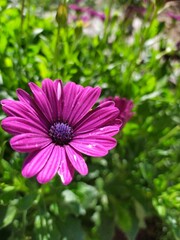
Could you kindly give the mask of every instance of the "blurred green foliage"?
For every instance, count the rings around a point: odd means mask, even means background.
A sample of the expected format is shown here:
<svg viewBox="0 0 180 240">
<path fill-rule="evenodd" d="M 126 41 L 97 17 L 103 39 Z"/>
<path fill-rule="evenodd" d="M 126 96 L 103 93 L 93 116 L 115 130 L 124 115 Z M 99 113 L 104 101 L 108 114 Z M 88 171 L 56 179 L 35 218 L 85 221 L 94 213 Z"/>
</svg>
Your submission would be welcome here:
<svg viewBox="0 0 180 240">
<path fill-rule="evenodd" d="M 112 3 L 106 2 L 104 11 L 110 16 L 114 12 L 113 16 L 106 19 L 100 32 L 92 36 L 84 34 L 84 29 L 90 26 L 80 20 L 71 20 L 69 24 L 58 25 L 55 18 L 58 7 L 58 1 L 42 1 L 38 3 L 34 1 L 11 1 L 1 0 L 0 5 L 1 24 L 0 29 L 1 34 L 0 45 L 0 98 L 16 98 L 15 90 L 20 87 L 28 91 L 27 82 L 32 81 L 40 85 L 43 78 L 61 79 L 65 82 L 70 80 L 83 85 L 99 86 L 103 89 L 102 98 L 116 95 L 134 100 L 134 116 L 117 137 L 118 146 L 102 159 L 86 157 L 89 168 L 89 175 L 85 177 L 77 175 L 70 186 L 63 186 L 58 177 L 45 185 L 38 184 L 35 179 L 24 179 L 21 175 L 21 167 L 25 155 L 14 152 L 10 147 L 8 141 L 10 136 L 0 128 L 0 235 L 2 240 L 17 240 L 21 239 L 54 240 L 121 240 L 117 236 L 119 231 L 123 232 L 128 239 L 150 239 L 175 240 L 180 239 L 180 163 L 180 76 L 175 74 L 180 66 L 179 62 L 174 60 L 171 56 L 179 54 L 175 47 L 169 43 L 163 34 L 164 25 L 158 21 L 157 15 L 159 8 L 152 3 L 146 6 L 146 13 L 140 17 L 141 25 L 138 29 L 132 29 L 134 17 L 124 18 L 122 13 L 127 6 L 121 1 L 115 1 L 118 12 L 114 11 Z M 158 231 L 150 238 L 137 238 L 140 229 L 148 228 L 147 221 L 152 218 L 159 223 Z M 1 119 L 5 117 L 2 110 L 0 114 Z M 70 18 L 73 11 L 69 11 Z"/>
</svg>

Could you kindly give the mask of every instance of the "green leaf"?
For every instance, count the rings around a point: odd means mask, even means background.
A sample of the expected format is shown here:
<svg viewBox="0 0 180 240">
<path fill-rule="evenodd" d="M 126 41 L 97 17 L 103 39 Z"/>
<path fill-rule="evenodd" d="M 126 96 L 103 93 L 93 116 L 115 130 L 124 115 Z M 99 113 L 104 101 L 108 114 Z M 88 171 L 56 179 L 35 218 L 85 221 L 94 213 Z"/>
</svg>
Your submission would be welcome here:
<svg viewBox="0 0 180 240">
<path fill-rule="evenodd" d="M 75 214 L 77 216 L 81 214 L 84 214 L 85 212 L 85 211 L 80 204 L 80 202 L 77 195 L 73 192 L 70 190 L 64 190 L 62 193 L 62 195 L 64 199 L 63 198 L 64 202 L 64 207 L 66 212 L 67 210 L 67 212 Z"/>
<path fill-rule="evenodd" d="M 69 216 L 66 220 L 66 222 L 62 223 L 61 223 L 59 227 L 60 227 L 63 238 L 63 239 L 72 240 L 84 240 L 85 238 L 85 234 L 80 221 L 78 218 L 74 218 Z"/>
<path fill-rule="evenodd" d="M 10 205 L 6 207 L 4 206 L 0 206 L 0 229 L 5 227 L 10 224 L 11 224 L 15 217 L 17 211 L 17 207 L 13 205 Z"/>
<path fill-rule="evenodd" d="M 3 159 L 1 160 L 1 164 L 4 169 L 4 171 L 7 171 L 12 172 L 13 170 L 12 166 L 9 164 L 9 162 Z M 4 144 L 5 146 L 5 143 Z"/>
<path fill-rule="evenodd" d="M 98 194 L 98 192 L 96 188 L 92 186 L 82 182 L 80 182 L 79 184 L 78 182 L 77 189 L 78 187 L 77 192 L 77 194 L 79 198 L 81 203 L 85 209 L 91 208 L 95 207 L 98 199 L 97 200 Z"/>
<path fill-rule="evenodd" d="M 117 219 L 116 221 L 119 227 L 120 228 L 125 232 L 129 232 L 131 230 L 132 224 L 132 215 L 130 215 L 130 213 L 129 209 L 125 208 L 127 207 L 125 205 L 124 207 L 117 203 L 116 204 L 116 209 L 117 213 L 116 215 Z"/>
<path fill-rule="evenodd" d="M 29 209 L 33 204 L 33 203 L 35 200 L 37 196 L 37 193 L 33 193 L 29 194 L 20 199 L 18 205 L 18 210 L 23 211 Z"/>
<path fill-rule="evenodd" d="M 99 228 L 98 227 L 99 240 L 109 240 L 113 238 L 115 227 L 114 220 L 111 216 L 107 216 L 110 215 L 104 212 L 102 212 L 101 215 L 101 222 Z"/>
</svg>

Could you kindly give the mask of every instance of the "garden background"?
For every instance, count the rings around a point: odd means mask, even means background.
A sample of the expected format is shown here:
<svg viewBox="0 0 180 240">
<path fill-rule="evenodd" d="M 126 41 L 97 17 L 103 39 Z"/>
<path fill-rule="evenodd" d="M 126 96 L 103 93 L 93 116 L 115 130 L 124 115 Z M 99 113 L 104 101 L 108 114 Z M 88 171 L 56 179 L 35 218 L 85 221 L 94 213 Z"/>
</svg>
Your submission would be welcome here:
<svg viewBox="0 0 180 240">
<path fill-rule="evenodd" d="M 105 158 L 96 158 L 86 157 L 90 173 L 84 177 L 77 174 L 70 185 L 64 186 L 57 175 L 51 182 L 44 185 L 38 184 L 35 178 L 27 179 L 23 178 L 21 174 L 22 163 L 25 156 L 12 150 L 9 144 L 10 135 L 0 129 L 0 239 L 5 240 L 50 240 L 149 240 L 180 240 L 180 167 L 179 163 L 180 151 L 180 38 L 178 34 L 180 19 L 180 7 L 176 1 L 144 1 L 132 0 L 83 1 L 21 0 L 0 0 L 0 99 L 17 99 L 16 88 L 22 88 L 29 92 L 27 83 L 31 81 L 39 85 L 44 78 L 61 79 L 65 82 L 70 81 L 86 86 L 100 86 L 102 90 L 101 99 L 110 96 L 126 97 L 134 102 L 134 115 L 117 136 L 118 145 Z M 1 110 L 0 119 L 4 119 L 5 115 Z"/>
</svg>

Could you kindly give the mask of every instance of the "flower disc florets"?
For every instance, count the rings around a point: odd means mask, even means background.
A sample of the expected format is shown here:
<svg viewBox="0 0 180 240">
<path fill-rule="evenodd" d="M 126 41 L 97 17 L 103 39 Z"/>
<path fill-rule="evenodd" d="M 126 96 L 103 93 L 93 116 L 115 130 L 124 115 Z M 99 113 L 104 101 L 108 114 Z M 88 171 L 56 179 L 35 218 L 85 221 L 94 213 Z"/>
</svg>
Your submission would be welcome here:
<svg viewBox="0 0 180 240">
<path fill-rule="evenodd" d="M 73 136 L 73 131 L 71 127 L 66 123 L 61 122 L 57 122 L 53 124 L 50 128 L 49 132 L 49 136 L 52 138 L 53 142 L 57 144 L 62 146 L 67 144 L 72 140 Z"/>
</svg>

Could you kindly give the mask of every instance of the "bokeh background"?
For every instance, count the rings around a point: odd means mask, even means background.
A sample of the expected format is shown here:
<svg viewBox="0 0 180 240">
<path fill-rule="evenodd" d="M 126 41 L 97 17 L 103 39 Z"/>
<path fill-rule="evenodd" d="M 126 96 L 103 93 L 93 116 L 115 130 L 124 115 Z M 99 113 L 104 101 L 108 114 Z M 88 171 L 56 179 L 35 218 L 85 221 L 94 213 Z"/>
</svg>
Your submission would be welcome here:
<svg viewBox="0 0 180 240">
<path fill-rule="evenodd" d="M 29 179 L 22 178 L 21 169 L 25 154 L 19 154 L 11 149 L 9 143 L 10 136 L 0 128 L 0 240 L 7 240 L 138 240 L 176 240 L 180 239 L 180 115 L 180 6 L 179 1 L 143 1 L 133 0 L 129 1 L 117 0 L 78 1 L 32 0 L 0 0 L 0 98 L 16 99 L 16 88 L 22 88 L 28 91 L 27 83 L 31 81 L 40 85 L 43 78 L 60 79 L 64 82 L 73 81 L 84 86 L 100 86 L 102 90 L 101 99 L 110 96 L 125 97 L 134 101 L 133 117 L 116 137 L 118 144 L 105 158 L 97 158 L 85 157 L 89 167 L 89 173 L 85 178 L 77 174 L 73 182 L 68 186 L 63 186 L 57 175 L 49 184 L 41 185 L 36 182 L 35 178 Z M 0 111 L 0 120 L 6 116 Z"/>
</svg>

